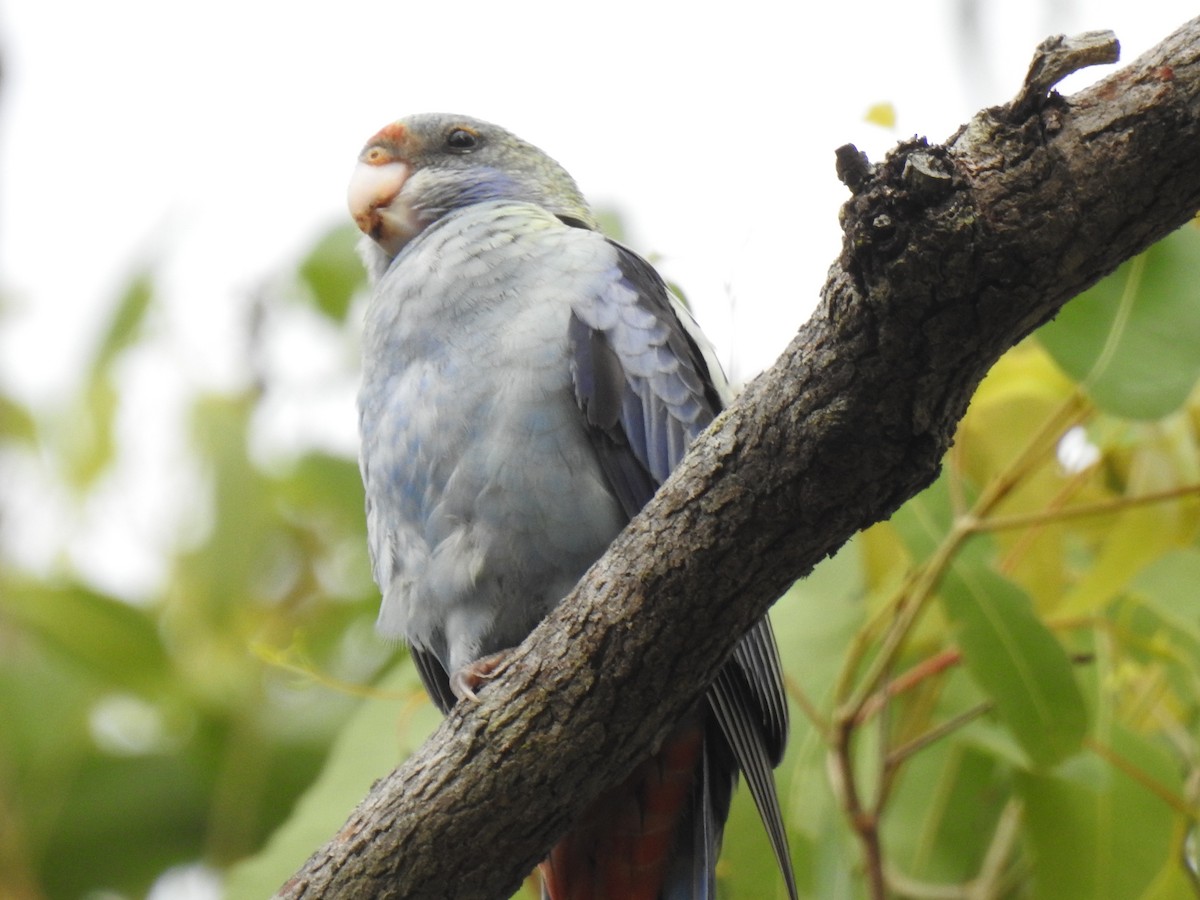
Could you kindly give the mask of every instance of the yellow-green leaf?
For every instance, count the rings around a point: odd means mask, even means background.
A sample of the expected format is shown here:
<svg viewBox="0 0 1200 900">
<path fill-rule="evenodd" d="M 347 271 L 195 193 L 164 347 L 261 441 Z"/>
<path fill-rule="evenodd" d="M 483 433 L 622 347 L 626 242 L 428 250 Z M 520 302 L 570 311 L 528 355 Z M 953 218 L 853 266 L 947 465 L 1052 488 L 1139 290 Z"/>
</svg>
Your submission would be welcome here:
<svg viewBox="0 0 1200 900">
<path fill-rule="evenodd" d="M 883 101 L 872 105 L 868 109 L 864 117 L 865 121 L 889 129 L 896 128 L 896 113 L 892 102 Z"/>
<path fill-rule="evenodd" d="M 1065 371 L 1082 383 L 1099 407 L 1126 418 L 1157 419 L 1181 407 L 1200 376 L 1200 238 L 1200 229 L 1190 224 L 1156 244 L 1064 307 L 1056 320 L 1038 331 L 1038 338 Z"/>
<path fill-rule="evenodd" d="M 1028 596 L 1017 586 L 975 559 L 962 558 L 950 569 L 939 591 L 942 605 L 954 628 L 967 670 L 996 705 L 996 712 L 1036 766 L 1051 766 L 1079 750 L 1087 723 L 1084 701 L 1065 651 L 1036 615 Z"/>
<path fill-rule="evenodd" d="M 1032 849 L 1034 897 L 1058 900 L 1125 900 L 1139 897 L 1172 861 L 1172 836 L 1176 825 L 1171 807 L 1147 788 L 1144 778 L 1176 794 L 1181 789 L 1176 766 L 1163 750 L 1148 740 L 1114 724 L 1106 752 L 1121 758 L 1123 769 L 1091 755 L 1074 759 L 1054 773 L 1019 772 L 1016 785 L 1025 805 L 1025 833 Z"/>
<path fill-rule="evenodd" d="M 298 272 L 299 277 L 311 290 L 316 307 L 329 318 L 339 322 L 344 319 L 355 292 L 365 285 L 365 271 L 354 250 L 360 235 L 354 227 L 348 225 L 334 228 L 321 237 L 300 265 Z"/>
</svg>

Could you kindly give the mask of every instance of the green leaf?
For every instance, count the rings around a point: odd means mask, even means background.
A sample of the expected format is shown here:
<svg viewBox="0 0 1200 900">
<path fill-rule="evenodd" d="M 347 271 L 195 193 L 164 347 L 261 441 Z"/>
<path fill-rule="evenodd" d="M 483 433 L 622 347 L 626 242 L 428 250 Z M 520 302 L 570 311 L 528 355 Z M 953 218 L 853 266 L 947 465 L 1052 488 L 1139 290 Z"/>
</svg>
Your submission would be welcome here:
<svg viewBox="0 0 1200 900">
<path fill-rule="evenodd" d="M 122 758 L 93 754 L 85 759 L 65 791 L 63 814 L 56 822 L 43 850 L 46 860 L 42 874 L 47 896 L 68 897 L 96 896 L 100 888 L 117 889 L 128 895 L 144 895 L 156 876 L 171 865 L 195 859 L 208 825 L 211 785 L 190 759 L 173 756 Z"/>
<path fill-rule="evenodd" d="M 361 475 L 356 461 L 319 452 L 312 452 L 301 457 L 288 467 L 287 471 L 275 480 L 275 488 L 280 499 L 288 508 L 309 517 L 325 520 L 337 526 L 339 532 L 365 541 L 364 495 Z"/>
<path fill-rule="evenodd" d="M 154 299 L 154 287 L 152 278 L 148 271 L 142 271 L 133 277 L 119 301 L 105 332 L 97 347 L 87 379 L 76 399 L 56 423 L 60 432 L 64 467 L 70 482 L 77 487 L 85 487 L 91 484 L 111 462 L 115 453 L 114 424 L 120 398 L 113 379 L 113 363 L 138 337 L 143 320 Z"/>
<path fill-rule="evenodd" d="M 115 454 L 114 426 L 119 397 L 107 373 L 101 372 L 93 377 L 67 412 L 55 422 L 62 437 L 62 448 L 65 473 L 75 487 L 86 487 L 100 475 L 112 460 Z"/>
<path fill-rule="evenodd" d="M 1025 806 L 1026 835 L 1032 851 L 1035 897 L 1062 900 L 1122 900 L 1139 897 L 1171 861 L 1175 817 L 1169 805 L 1128 773 L 1093 756 L 1082 756 L 1068 762 L 1057 773 L 1018 772 L 1017 787 Z M 1114 725 L 1108 742 L 1111 750 L 1142 775 L 1177 794 L 1181 789 L 1177 768 L 1169 756 L 1147 739 Z"/>
<path fill-rule="evenodd" d="M 204 544 L 182 560 L 177 586 L 210 600 L 213 610 L 223 608 L 232 613 L 250 596 L 255 594 L 254 586 L 269 575 L 268 562 L 273 560 L 271 550 L 277 535 L 278 522 L 270 503 L 269 485 L 264 475 L 248 459 L 246 433 L 255 398 L 249 394 L 229 396 L 209 396 L 198 399 L 194 413 L 195 444 L 213 474 L 214 527 Z"/>
<path fill-rule="evenodd" d="M 31 412 L 11 398 L 0 394 L 0 438 L 12 438 L 31 445 L 37 439 L 37 424 Z"/>
<path fill-rule="evenodd" d="M 1200 229 L 1188 225 L 1158 243 L 1064 307 L 1056 320 L 1037 331 L 1039 340 L 1068 374 L 1082 383 L 1097 405 L 1106 411 L 1133 419 L 1158 419 L 1182 406 L 1200 375 L 1200 239 Z"/>
<path fill-rule="evenodd" d="M 356 805 L 365 797 L 373 781 L 388 773 L 429 734 L 441 719 L 436 709 L 426 699 L 414 666 L 405 659 L 379 682 L 380 695 L 364 701 L 341 732 L 319 777 L 298 801 L 286 822 L 275 832 L 261 852 L 232 868 L 226 887 L 226 900 L 252 900 L 272 895 L 314 850 L 334 835 Z"/>
<path fill-rule="evenodd" d="M 1084 701 L 1065 651 L 1036 615 L 1029 597 L 1018 587 L 966 553 L 948 572 L 938 593 L 947 616 L 953 624 L 967 670 L 996 705 L 997 713 L 1036 766 L 1047 766 L 1058 762 L 1079 750 L 1087 725 Z"/>
<path fill-rule="evenodd" d="M 1165 554 L 1138 574 L 1131 582 L 1130 591 L 1146 599 L 1147 603 L 1172 630 L 1200 646 L 1200 607 L 1196 602 L 1196 585 L 1200 584 L 1200 550 L 1189 548 L 1172 551 Z"/>
<path fill-rule="evenodd" d="M 137 661 L 144 629 L 129 622 L 121 607 L 67 588 L 55 596 L 22 590 L 14 593 L 6 583 L 0 594 L 0 624 L 11 626 L 10 612 L 44 617 L 63 616 L 54 640 L 46 641 L 49 628 L 3 627 L 6 651 L 0 655 L 0 790 L 5 816 L 4 867 L 0 867 L 0 896 L 82 897 L 99 888 L 124 891 L 127 896 L 142 896 L 154 876 L 168 864 L 195 857 L 212 809 L 205 791 L 197 788 L 197 767 L 161 753 L 129 755 L 101 752 L 89 723 L 100 696 L 113 682 L 130 684 L 142 680 L 131 676 L 136 670 L 150 668 Z M 11 894 L 3 876 L 24 870 L 39 889 Z M 47 643 L 56 643 L 55 652 L 42 652 Z M 107 651 L 107 661 L 94 655 Z"/>
<path fill-rule="evenodd" d="M 35 583 L 20 585 L 8 583 L 0 594 L 0 616 L 36 637 L 45 646 L 58 652 L 73 664 L 90 670 L 92 676 L 110 685 L 139 690 L 157 688 L 167 677 L 169 665 L 155 622 L 144 611 L 77 585 L 56 587 Z"/>
<path fill-rule="evenodd" d="M 950 501 L 948 474 L 944 468 L 934 483 L 904 504 L 892 517 L 890 521 L 914 561 L 923 561 L 933 555 L 951 529 L 954 516 Z"/>
<path fill-rule="evenodd" d="M 1181 539 L 1171 508 L 1147 504 L 1133 506 L 1121 511 L 1115 518 L 1111 518 L 1101 546 L 1085 572 L 1062 598 L 1055 611 L 1060 615 L 1081 616 L 1094 614 L 1120 594 L 1138 573 L 1178 545 Z"/>
<path fill-rule="evenodd" d="M 1003 776 L 1004 766 L 992 754 L 956 740 L 943 740 L 923 750 L 907 762 L 902 771 L 894 797 L 889 800 L 885 826 L 885 838 L 889 856 L 900 866 L 906 876 L 925 882 L 954 883 L 967 881 L 975 875 L 986 853 L 1007 795 Z"/>
<path fill-rule="evenodd" d="M 137 338 L 141 324 L 154 298 L 154 284 L 150 271 L 144 270 L 137 273 L 131 280 L 120 300 L 97 351 L 93 364 L 93 378 L 99 377 L 111 364 L 113 360 Z"/>
<path fill-rule="evenodd" d="M 301 281 L 310 288 L 317 308 L 334 321 L 340 322 L 344 320 L 354 294 L 365 285 L 365 271 L 354 250 L 360 234 L 352 225 L 336 227 L 321 237 L 300 265 L 298 272 Z"/>
<path fill-rule="evenodd" d="M 1168 553 L 1141 572 L 1130 584 L 1128 592 L 1113 605 L 1110 616 L 1119 623 L 1125 643 L 1133 649 L 1134 658 L 1155 661 L 1151 671 L 1164 678 L 1163 686 L 1174 688 L 1175 702 L 1183 705 L 1177 714 L 1183 717 L 1194 715 L 1197 702 L 1196 687 L 1200 677 L 1200 609 L 1196 602 L 1196 585 L 1200 583 L 1200 550 L 1186 549 Z"/>
<path fill-rule="evenodd" d="M 897 116 L 894 105 L 887 100 L 870 105 L 864 116 L 864 121 L 874 124 L 886 129 L 895 129 Z"/>
</svg>

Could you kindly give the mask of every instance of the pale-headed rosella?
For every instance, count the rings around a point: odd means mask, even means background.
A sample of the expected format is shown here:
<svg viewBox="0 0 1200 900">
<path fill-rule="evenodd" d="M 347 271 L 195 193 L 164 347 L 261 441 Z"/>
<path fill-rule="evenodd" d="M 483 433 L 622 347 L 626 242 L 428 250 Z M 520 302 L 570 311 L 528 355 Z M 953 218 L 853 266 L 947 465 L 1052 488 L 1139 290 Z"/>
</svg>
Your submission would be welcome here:
<svg viewBox="0 0 1200 900">
<path fill-rule="evenodd" d="M 359 397 L 362 469 L 373 572 L 384 597 L 378 625 L 383 634 L 405 638 L 431 697 L 443 711 L 481 687 L 504 652 L 516 646 L 569 591 L 679 462 L 688 446 L 728 400 L 728 387 L 709 344 L 649 262 L 599 232 L 595 216 L 566 171 L 543 152 L 496 126 L 462 116 L 428 114 L 403 119 L 381 129 L 363 149 L 348 192 L 351 212 L 366 237 L 361 248 L 373 286 L 363 331 L 364 373 Z M 782 758 L 789 721 L 775 638 L 765 617 L 742 639 L 700 705 L 624 783 L 593 803 L 541 866 L 545 893 L 554 900 L 573 898 L 712 898 L 722 831 L 739 770 L 747 780 L 792 897 L 796 894 L 772 770 Z"/>
</svg>

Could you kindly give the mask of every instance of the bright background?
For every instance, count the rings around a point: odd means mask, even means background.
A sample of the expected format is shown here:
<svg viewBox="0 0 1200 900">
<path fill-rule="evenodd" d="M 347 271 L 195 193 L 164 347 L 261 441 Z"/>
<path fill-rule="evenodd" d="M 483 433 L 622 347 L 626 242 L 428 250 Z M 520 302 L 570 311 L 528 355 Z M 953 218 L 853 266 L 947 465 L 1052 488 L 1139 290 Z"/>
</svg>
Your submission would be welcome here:
<svg viewBox="0 0 1200 900">
<path fill-rule="evenodd" d="M 323 316 L 296 280 L 296 267 L 322 235 L 345 221 L 344 186 L 361 144 L 384 123 L 414 111 L 457 111 L 498 122 L 545 149 L 571 171 L 592 201 L 621 215 L 627 240 L 683 289 L 738 380 L 766 367 L 808 314 L 839 246 L 838 208 L 848 194 L 834 175 L 834 148 L 852 141 L 874 158 L 914 132 L 939 142 L 977 110 L 1014 96 L 1035 46 L 1048 34 L 1113 28 L 1129 62 L 1196 12 L 1182 0 L 1136 4 L 1106 0 L 863 2 L 827 4 L 817 13 L 773 0 L 709 7 L 694 3 L 374 2 L 45 3 L 25 0 L 0 9 L 0 790 L 0 897 L 76 896 L 124 898 L 151 884 L 154 900 L 219 896 L 223 868 L 263 845 L 319 771 L 326 773 L 305 802 L 339 813 L 433 723 L 410 670 L 389 670 L 386 698 L 365 718 L 353 685 L 376 684 L 393 659 L 369 629 L 377 595 L 367 576 L 354 453 L 355 309 Z M 1162 351 L 1158 322 L 1191 341 L 1177 309 L 1147 317 L 1155 351 L 1127 350 L 1109 376 L 1117 393 L 1139 360 L 1184 373 L 1161 407 L 1105 400 L 1078 436 L 1086 461 L 1062 473 L 1051 450 L 1017 513 L 1041 513 L 1044 496 L 1068 497 L 1061 479 L 1092 474 L 1071 488 L 1094 500 L 1192 484 L 1197 464 L 1175 465 L 1187 427 L 1172 419 L 1193 384 L 1189 346 Z M 1024 428 L 1091 378 L 1094 359 L 1115 357 L 1086 321 L 1078 371 L 1029 347 L 973 409 L 961 476 L 986 485 L 1019 450 Z M 1200 571 L 1189 519 L 1175 532 L 1154 516 L 1133 520 L 1110 547 L 1098 527 L 1072 537 L 1064 573 L 1036 557 L 1022 585 L 1045 613 L 1088 554 L 1132 578 L 1157 553 L 1189 548 L 1148 585 L 1187 610 L 1173 566 Z M 854 848 L 832 802 L 814 800 L 824 750 L 798 717 L 797 762 L 781 775 L 800 868 L 839 859 L 843 868 L 799 873 L 817 896 L 853 896 Z M 780 641 L 802 650 L 807 688 L 836 672 L 864 610 L 781 603 Z M 888 595 L 889 567 L 914 525 L 900 516 L 806 584 L 822 599 Z M 968 877 L 928 849 L 944 845 L 911 828 L 949 765 L 925 755 L 930 790 L 909 786 L 912 819 L 896 813 L 892 846 L 921 841 L 930 880 Z M 298 806 L 289 840 L 239 883 L 271 884 L 333 827 Z M 1184 830 L 1155 807 L 1140 820 L 1106 795 L 1103 857 L 1121 860 L 1122 817 L 1160 835 L 1163 849 Z M 997 771 L 1041 797 L 1045 772 L 1008 771 L 1012 740 L 987 734 L 1002 761 L 956 745 L 990 791 Z M 757 871 L 755 845 L 730 826 L 730 872 Z M 1159 267 L 1164 282 L 1197 284 L 1184 253 Z M 1114 597 L 1090 583 L 1073 612 L 1102 610 Z M 991 834 L 987 824 L 938 822 L 950 834 Z M 1152 738 L 1133 744 L 1173 779 Z M 867 120 L 878 103 L 895 109 L 893 128 Z M 1064 821 L 1066 805 L 1042 807 L 1042 823 Z M 1168 863 L 1153 858 L 1127 876 L 1132 882 Z M 1074 75 L 1065 92 L 1105 73 Z M 25 874 L 49 893 L 23 892 Z M 397 722 L 395 693 L 410 699 Z M 1194 690 L 1174 707 L 1193 710 Z"/>
<path fill-rule="evenodd" d="M 833 150 L 851 141 L 877 160 L 897 139 L 916 133 L 941 141 L 977 109 L 1013 97 L 1036 44 L 1048 34 L 1111 27 L 1130 61 L 1192 14 L 1184 0 L 1139 4 L 1101 0 L 824 4 L 819 14 L 773 0 L 722 6 L 627 1 L 566 7 L 562 2 L 359 2 L 315 4 L 218 0 L 193 6 L 136 0 L 57 4 L 9 3 L 0 19 L 4 72 L 0 105 L 0 283 L 7 311 L 0 332 L 0 385 L 33 405 L 62 403 L 78 379 L 96 332 L 132 272 L 152 264 L 164 297 L 157 346 L 124 366 L 131 409 L 119 432 L 132 454 L 111 485 L 117 508 L 101 503 L 80 523 L 53 504 L 51 486 L 26 482 L 21 529 L 12 538 L 21 561 L 45 569 L 65 544 L 79 564 L 122 591 L 146 592 L 162 579 L 160 544 L 174 510 L 163 489 L 182 465 L 152 423 L 172 419 L 188 386 L 232 387 L 249 379 L 240 332 L 252 299 L 323 230 L 345 220 L 344 187 L 358 149 L 382 124 L 414 111 L 453 110 L 501 123 L 559 158 L 594 202 L 621 211 L 633 248 L 654 256 L 669 279 L 683 287 L 735 379 L 743 380 L 769 364 L 810 311 L 840 241 L 836 213 L 847 192 L 834 175 Z M 291 404 L 279 399 L 264 442 L 285 453 L 299 444 L 353 448 L 353 386 L 310 355 L 312 337 L 294 325 L 273 358 L 299 391 Z M 893 104 L 898 124 L 890 131 L 866 121 L 867 110 L 881 102 Z M 1103 74 L 1092 69 L 1063 88 Z"/>
<path fill-rule="evenodd" d="M 758 367 L 784 344 L 838 247 L 836 211 L 846 192 L 833 176 L 833 148 L 852 141 L 876 158 L 900 136 L 918 133 L 940 141 L 977 108 L 1011 98 L 1037 42 L 1052 32 L 1115 28 L 1128 61 L 1183 22 L 1191 8 L 1185 1 L 1133 4 L 1114 0 L 892 3 L 829 4 L 819 15 L 788 10 L 786 4 L 748 0 L 734 9 L 623 2 L 567 9 L 560 3 L 349 3 L 213 2 L 197 6 L 118 0 L 106 4 L 12 2 L 2 14 L 4 71 L 0 266 L 17 312 L 4 347 L 3 376 L 33 397 L 62 390 L 89 332 L 131 266 L 148 258 L 165 261 L 179 308 L 173 323 L 190 374 L 210 380 L 239 375 L 219 329 L 239 300 L 320 229 L 343 218 L 344 183 L 360 145 L 383 123 L 415 111 L 460 111 L 503 124 L 560 158 L 594 200 L 623 210 L 637 241 L 697 297 L 718 307 L 736 299 L 740 324 L 731 344 Z M 891 102 L 899 114 L 894 136 L 863 121 L 869 106 Z M 796 285 L 784 301 L 778 285 Z"/>
</svg>

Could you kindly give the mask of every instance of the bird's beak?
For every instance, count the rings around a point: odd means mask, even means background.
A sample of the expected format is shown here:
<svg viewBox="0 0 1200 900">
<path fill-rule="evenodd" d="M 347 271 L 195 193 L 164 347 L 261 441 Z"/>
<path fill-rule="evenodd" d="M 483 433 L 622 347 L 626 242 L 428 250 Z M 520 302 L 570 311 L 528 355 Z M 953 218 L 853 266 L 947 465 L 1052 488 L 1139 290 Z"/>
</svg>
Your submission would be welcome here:
<svg viewBox="0 0 1200 900">
<path fill-rule="evenodd" d="M 390 254 L 395 255 L 419 230 L 413 212 L 399 195 L 411 174 L 411 167 L 403 161 L 393 158 L 380 162 L 361 160 L 353 172 L 348 189 L 348 201 L 349 209 L 358 227 Z"/>
</svg>

